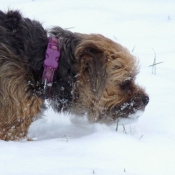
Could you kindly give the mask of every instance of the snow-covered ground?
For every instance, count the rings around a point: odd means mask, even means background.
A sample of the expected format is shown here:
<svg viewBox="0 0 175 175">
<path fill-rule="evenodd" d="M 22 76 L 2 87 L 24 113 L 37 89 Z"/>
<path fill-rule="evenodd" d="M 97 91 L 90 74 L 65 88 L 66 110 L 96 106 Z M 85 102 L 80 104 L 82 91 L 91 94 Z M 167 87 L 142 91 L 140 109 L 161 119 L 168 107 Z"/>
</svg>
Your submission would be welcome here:
<svg viewBox="0 0 175 175">
<path fill-rule="evenodd" d="M 0 141 L 0 174 L 5 175 L 80 175 L 78 174 L 89 175 L 93 174 L 102 175 L 175 175 L 175 68 L 175 0 L 80 0 L 0 0 L 0 9 L 7 11 L 8 8 L 13 9 L 20 9 L 24 16 L 36 19 L 42 22 L 45 27 L 49 27 L 58 25 L 64 28 L 74 27 L 72 31 L 87 33 L 100 33 L 124 45 L 136 55 L 140 61 L 140 74 L 138 75 L 137 82 L 145 87 L 150 97 L 150 102 L 146 109 L 145 113 L 140 117 L 137 123 L 130 125 L 121 125 L 116 132 L 116 126 L 107 126 L 99 124 L 88 124 L 87 120 L 64 114 L 55 114 L 51 109 L 46 112 L 44 118 L 33 122 L 29 130 L 29 135 L 38 140 L 30 142 L 25 141 L 17 142 L 8 141 L 10 142 Z M 156 75 L 152 73 L 151 65 L 155 56 L 157 62 L 164 62 L 157 65 Z"/>
</svg>

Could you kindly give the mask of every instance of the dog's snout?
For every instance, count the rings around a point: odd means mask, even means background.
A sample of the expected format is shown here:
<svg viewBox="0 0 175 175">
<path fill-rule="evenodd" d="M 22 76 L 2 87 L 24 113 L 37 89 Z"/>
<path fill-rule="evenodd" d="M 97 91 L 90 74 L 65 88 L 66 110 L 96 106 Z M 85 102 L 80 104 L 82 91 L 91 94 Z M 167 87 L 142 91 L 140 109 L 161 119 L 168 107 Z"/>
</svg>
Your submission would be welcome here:
<svg viewBox="0 0 175 175">
<path fill-rule="evenodd" d="M 149 102 L 149 97 L 147 96 L 143 96 L 142 99 L 143 104 L 146 106 Z"/>
</svg>

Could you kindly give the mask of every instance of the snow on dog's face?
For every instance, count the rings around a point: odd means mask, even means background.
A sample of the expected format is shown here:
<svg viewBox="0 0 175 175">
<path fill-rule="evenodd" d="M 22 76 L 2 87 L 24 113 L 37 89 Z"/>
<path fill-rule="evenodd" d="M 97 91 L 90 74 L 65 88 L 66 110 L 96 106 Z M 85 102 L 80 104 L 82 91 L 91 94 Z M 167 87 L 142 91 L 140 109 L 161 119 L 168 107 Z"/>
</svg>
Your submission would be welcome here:
<svg viewBox="0 0 175 175">
<path fill-rule="evenodd" d="M 82 35 L 82 41 L 77 47 L 75 54 L 78 61 L 79 66 L 79 72 L 77 76 L 74 94 L 74 104 L 75 112 L 80 114 L 87 113 L 89 120 L 93 122 L 97 122 L 97 121 L 106 123 L 114 121 L 119 118 L 133 118 L 134 114 L 138 115 L 138 111 L 144 111 L 145 107 L 149 103 L 149 98 L 144 89 L 139 86 L 135 83 L 135 79 L 138 72 L 137 62 L 135 58 L 132 56 L 128 50 L 119 44 L 112 41 L 100 35 Z"/>
</svg>

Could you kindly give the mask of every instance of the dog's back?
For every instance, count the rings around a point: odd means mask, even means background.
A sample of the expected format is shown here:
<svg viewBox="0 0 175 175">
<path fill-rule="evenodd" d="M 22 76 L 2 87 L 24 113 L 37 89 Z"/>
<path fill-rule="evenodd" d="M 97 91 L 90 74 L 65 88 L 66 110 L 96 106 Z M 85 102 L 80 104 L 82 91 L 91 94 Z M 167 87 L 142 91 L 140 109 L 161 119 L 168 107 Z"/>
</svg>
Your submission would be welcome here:
<svg viewBox="0 0 175 175">
<path fill-rule="evenodd" d="M 22 61 L 27 62 L 30 64 L 32 69 L 38 70 L 42 69 L 43 57 L 44 59 L 45 52 L 47 45 L 48 40 L 47 37 L 47 31 L 45 30 L 44 29 L 40 23 L 34 20 L 31 20 L 27 18 L 23 18 L 19 12 L 17 11 L 9 11 L 5 14 L 4 12 L 0 11 L 0 43 L 7 46 L 9 48 L 16 54 L 20 57 Z"/>
</svg>

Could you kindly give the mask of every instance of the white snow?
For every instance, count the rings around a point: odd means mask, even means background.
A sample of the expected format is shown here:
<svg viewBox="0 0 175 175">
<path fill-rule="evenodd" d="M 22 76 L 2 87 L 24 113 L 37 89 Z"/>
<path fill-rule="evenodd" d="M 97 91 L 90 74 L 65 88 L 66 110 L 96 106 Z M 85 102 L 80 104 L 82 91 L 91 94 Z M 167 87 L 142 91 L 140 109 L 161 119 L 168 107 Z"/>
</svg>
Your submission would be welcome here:
<svg viewBox="0 0 175 175">
<path fill-rule="evenodd" d="M 36 19 L 42 22 L 45 27 L 49 27 L 58 25 L 64 28 L 74 27 L 70 30 L 77 32 L 90 33 L 100 33 L 124 45 L 136 55 L 140 61 L 140 72 L 136 81 L 146 89 L 150 97 L 150 102 L 143 115 L 139 117 L 138 122 L 131 125 L 121 124 L 116 131 L 116 124 L 108 126 L 101 124 L 89 124 L 84 118 L 68 115 L 70 114 L 55 114 L 51 109 L 46 112 L 44 117 L 32 123 L 29 129 L 29 136 L 35 138 L 37 141 L 6 142 L 0 140 L 0 174 L 5 175 L 81 175 L 89 175 L 93 174 L 102 175 L 175 175 L 175 71 L 175 0 L 169 0 L 87 0 L 5 0 L 7 1 L 0 0 L 0 9 L 7 11 L 7 9 L 20 9 L 24 16 Z M 156 62 L 164 62 L 156 66 L 156 75 L 152 73 L 151 65 L 156 54 Z"/>
</svg>

